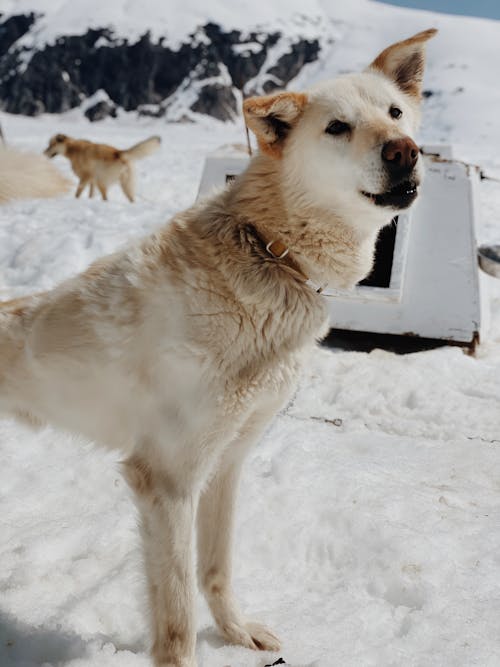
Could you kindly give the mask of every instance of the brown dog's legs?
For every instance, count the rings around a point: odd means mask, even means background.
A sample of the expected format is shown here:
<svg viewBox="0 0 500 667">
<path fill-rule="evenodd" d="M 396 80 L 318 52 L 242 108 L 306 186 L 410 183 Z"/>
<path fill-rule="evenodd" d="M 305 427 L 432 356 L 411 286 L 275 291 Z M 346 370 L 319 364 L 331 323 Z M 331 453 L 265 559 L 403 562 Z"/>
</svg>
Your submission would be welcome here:
<svg viewBox="0 0 500 667">
<path fill-rule="evenodd" d="M 102 184 L 98 182 L 97 185 L 98 188 L 104 201 L 107 201 L 107 192 L 106 187 Z"/>
<path fill-rule="evenodd" d="M 78 199 L 89 182 L 89 178 L 81 178 L 76 191 L 75 196 Z"/>
</svg>

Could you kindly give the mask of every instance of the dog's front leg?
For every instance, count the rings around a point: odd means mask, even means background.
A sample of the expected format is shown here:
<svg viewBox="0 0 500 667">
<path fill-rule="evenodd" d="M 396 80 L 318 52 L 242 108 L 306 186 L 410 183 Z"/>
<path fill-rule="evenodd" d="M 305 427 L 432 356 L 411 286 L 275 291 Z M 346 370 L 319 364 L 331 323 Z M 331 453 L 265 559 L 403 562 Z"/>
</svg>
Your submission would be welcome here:
<svg viewBox="0 0 500 667">
<path fill-rule="evenodd" d="M 223 635 L 230 643 L 239 644 L 251 649 L 260 650 L 279 651 L 280 641 L 267 627 L 260 623 L 248 620 L 241 612 L 232 592 L 231 581 L 232 560 L 231 553 L 235 499 L 244 455 L 261 434 L 273 413 L 250 419 L 242 431 L 240 437 L 232 443 L 223 455 L 217 472 L 200 498 L 198 510 L 198 572 L 200 584 L 218 626 Z"/>
<path fill-rule="evenodd" d="M 152 652 L 155 667 L 196 667 L 195 650 L 196 639 L 193 595 L 194 581 L 192 547 L 193 526 L 197 501 L 197 493 L 180 487 L 168 473 L 150 465 L 148 460 L 141 458 L 140 454 L 134 454 L 125 463 L 125 475 L 136 496 L 137 504 L 141 514 L 141 527 L 152 620 L 153 641 Z"/>
<path fill-rule="evenodd" d="M 89 180 L 86 176 L 85 178 L 82 177 L 79 182 L 75 195 L 76 198 L 79 198 L 85 188 L 89 182 Z"/>
</svg>

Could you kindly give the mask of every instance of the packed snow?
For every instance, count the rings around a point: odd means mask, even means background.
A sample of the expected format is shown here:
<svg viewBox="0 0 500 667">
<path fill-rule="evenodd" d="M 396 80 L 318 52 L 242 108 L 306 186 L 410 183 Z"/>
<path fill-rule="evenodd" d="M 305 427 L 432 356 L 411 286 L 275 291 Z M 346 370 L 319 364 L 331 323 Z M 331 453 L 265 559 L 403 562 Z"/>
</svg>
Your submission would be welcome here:
<svg viewBox="0 0 500 667">
<path fill-rule="evenodd" d="M 247 462 L 240 492 L 235 545 L 235 588 L 245 611 L 274 629 L 284 643 L 280 653 L 263 655 L 223 643 L 202 598 L 197 597 L 199 667 L 262 667 L 282 657 L 290 667 L 499 667 L 500 659 L 500 288 L 491 278 L 492 329 L 473 358 L 450 346 L 402 357 L 380 349 L 365 353 L 319 348 L 307 368 L 294 400 L 275 420 Z M 37 433 L 11 421 L 0 421 L 0 666 L 5 667 L 143 667 L 150 666 L 144 583 L 135 507 L 119 469 L 120 455 L 47 427 Z M 200 118 L 197 123 L 173 124 L 127 114 L 92 125 L 75 111 L 59 117 L 24 118 L 2 115 L 0 120 L 10 144 L 41 152 L 52 134 L 60 132 L 126 147 L 151 134 L 162 135 L 162 151 L 138 163 L 138 203 L 130 205 L 117 187 L 108 202 L 67 196 L 59 200 L 18 202 L 0 208 L 0 299 L 46 289 L 85 268 L 95 258 L 160 225 L 195 199 L 205 155 L 222 144 L 244 141 L 243 126 Z M 298 88 L 341 71 L 362 67 L 389 42 L 434 25 L 442 32 L 429 46 L 428 88 L 436 93 L 426 101 L 420 140 L 454 142 L 458 156 L 481 164 L 491 175 L 500 175 L 497 72 L 492 64 L 500 58 L 500 23 L 404 10 L 359 0 L 340 1 L 335 18 L 338 37 L 319 63 L 306 67 L 296 83 Z M 479 239 L 499 242 L 500 183 L 484 180 L 480 189 L 484 223 Z M 68 162 L 56 157 L 56 164 L 71 177 Z M 28 0 L 3 2 L 23 9 Z M 114 2 L 98 4 L 111 13 Z M 236 23 L 239 10 L 234 3 L 231 13 Z"/>
</svg>

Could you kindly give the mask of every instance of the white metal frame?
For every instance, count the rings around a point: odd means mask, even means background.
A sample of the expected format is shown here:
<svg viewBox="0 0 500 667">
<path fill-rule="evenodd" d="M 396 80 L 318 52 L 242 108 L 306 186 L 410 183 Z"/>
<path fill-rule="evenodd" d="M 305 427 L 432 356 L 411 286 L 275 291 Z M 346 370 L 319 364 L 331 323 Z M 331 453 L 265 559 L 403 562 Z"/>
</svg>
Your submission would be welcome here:
<svg viewBox="0 0 500 667">
<path fill-rule="evenodd" d="M 479 223 L 479 200 L 477 190 L 479 175 L 476 169 L 453 159 L 451 146 L 426 146 L 425 153 L 434 154 L 425 156 L 426 174 L 418 202 L 412 210 L 399 216 L 389 288 L 356 285 L 352 291 L 326 289 L 334 297 L 328 299 L 332 328 L 359 331 L 419 336 L 473 344 L 479 336 L 484 337 L 489 321 L 489 304 L 486 292 L 487 277 L 478 269 L 476 229 Z M 202 197 L 225 185 L 228 176 L 239 175 L 246 167 L 250 158 L 244 153 L 224 150 L 207 156 L 197 197 Z"/>
</svg>

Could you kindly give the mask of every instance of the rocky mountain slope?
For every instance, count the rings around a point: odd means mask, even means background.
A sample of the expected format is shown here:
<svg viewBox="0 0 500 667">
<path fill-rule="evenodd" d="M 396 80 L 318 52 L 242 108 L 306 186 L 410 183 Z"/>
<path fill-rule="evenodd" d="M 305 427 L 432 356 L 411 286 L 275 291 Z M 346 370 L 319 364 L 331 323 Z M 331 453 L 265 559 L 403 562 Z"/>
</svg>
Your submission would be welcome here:
<svg viewBox="0 0 500 667">
<path fill-rule="evenodd" d="M 265 92 L 287 85 L 305 65 L 318 59 L 325 36 L 324 24 L 313 30 L 314 19 L 303 17 L 295 20 L 293 32 L 285 22 L 276 29 L 270 26 L 242 31 L 238 27 L 227 28 L 210 20 L 195 25 L 193 31 L 174 41 L 147 26 L 147 22 L 133 34 L 123 35 L 116 26 L 104 24 L 100 27 L 80 25 L 79 31 L 61 24 L 60 33 L 43 39 L 45 25 L 53 25 L 63 11 L 48 7 L 45 11 L 33 11 L 0 15 L 0 109 L 12 113 L 34 116 L 45 112 L 58 113 L 80 106 L 91 120 L 98 120 L 109 115 L 116 115 L 118 108 L 128 111 L 135 110 L 144 115 L 166 116 L 172 120 L 189 119 L 193 113 L 208 114 L 224 121 L 235 117 L 241 95 Z"/>
</svg>

